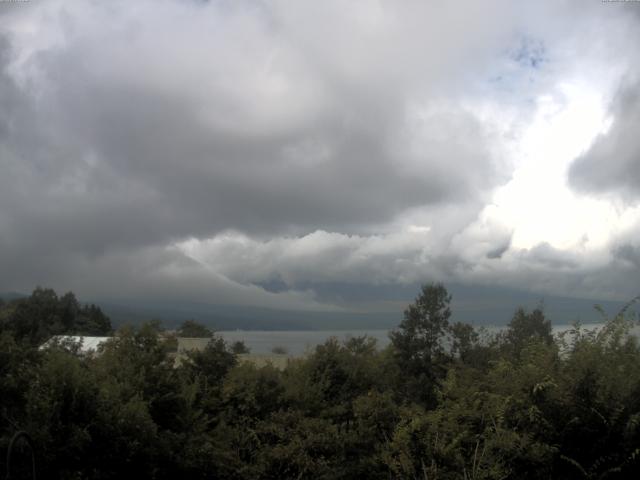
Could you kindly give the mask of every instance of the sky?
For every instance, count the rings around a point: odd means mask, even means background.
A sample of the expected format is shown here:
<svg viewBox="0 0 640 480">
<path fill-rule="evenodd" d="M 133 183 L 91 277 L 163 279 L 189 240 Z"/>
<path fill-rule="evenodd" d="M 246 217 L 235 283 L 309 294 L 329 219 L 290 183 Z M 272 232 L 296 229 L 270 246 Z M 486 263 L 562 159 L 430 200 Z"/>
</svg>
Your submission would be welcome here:
<svg viewBox="0 0 640 480">
<path fill-rule="evenodd" d="M 33 0 L 0 4 L 0 291 L 31 291 L 37 284 L 75 293 L 81 298 L 147 298 L 320 312 L 386 308 L 375 295 L 431 281 L 481 288 L 492 287 L 585 299 L 626 300 L 640 293 L 640 31 L 640 3 L 593 0 L 524 2 L 502 1 L 461 1 L 151 0 L 123 1 Z M 325 295 L 339 286 L 342 295 Z"/>
</svg>

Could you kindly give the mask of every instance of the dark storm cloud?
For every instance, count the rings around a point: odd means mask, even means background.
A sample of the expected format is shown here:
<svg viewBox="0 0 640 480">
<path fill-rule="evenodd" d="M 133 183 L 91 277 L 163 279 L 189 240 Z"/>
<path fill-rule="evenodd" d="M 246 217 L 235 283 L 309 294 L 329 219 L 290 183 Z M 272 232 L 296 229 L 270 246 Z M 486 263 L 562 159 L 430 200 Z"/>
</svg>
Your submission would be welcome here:
<svg viewBox="0 0 640 480">
<path fill-rule="evenodd" d="M 502 255 L 509 249 L 510 245 L 511 244 L 507 243 L 502 245 L 501 245 L 494 249 L 490 251 L 486 254 L 486 258 L 491 259 L 498 259 L 502 258 Z"/>
<path fill-rule="evenodd" d="M 613 123 L 607 132 L 599 136 L 588 151 L 574 162 L 569 173 L 569 178 L 572 185 L 581 191 L 599 193 L 614 193 L 628 200 L 637 201 L 640 197 L 640 135 L 638 135 L 638 126 L 640 122 L 640 81 L 635 81 L 622 87 L 615 99 L 610 113 L 613 118 Z"/>
<path fill-rule="evenodd" d="M 564 269 L 575 269 L 579 266 L 578 262 L 570 258 L 565 251 L 555 248 L 546 242 L 544 242 L 524 251 L 521 254 L 524 260 L 529 263 L 535 265 L 540 265 L 559 270 Z"/>
<path fill-rule="evenodd" d="M 629 265 L 634 267 L 640 270 L 640 247 L 627 243 L 615 246 L 612 250 L 612 254 L 615 259 L 625 262 Z"/>
<path fill-rule="evenodd" d="M 443 111 L 416 122 L 407 117 L 400 92 L 388 92 L 385 84 L 355 91 L 345 87 L 345 78 L 323 78 L 317 66 L 297 58 L 304 53 L 280 44 L 262 18 L 225 20 L 238 23 L 239 31 L 224 37 L 161 31 L 166 19 L 152 14 L 140 31 L 99 27 L 95 34 L 86 30 L 72 17 L 63 43 L 30 55 L 19 67 L 27 78 L 22 84 L 6 73 L 2 78 L 5 117 L 11 116 L 12 131 L 2 128 L 3 165 L 12 174 L 3 176 L 4 214 L 16 241 L 48 237 L 51 247 L 100 253 L 110 246 L 161 243 L 191 235 L 206 236 L 230 228 L 257 234 L 324 229 L 354 232 L 366 225 L 385 223 L 405 209 L 422 205 L 475 198 L 494 184 L 496 177 L 482 125 L 468 114 Z M 274 66 L 272 77 L 250 79 L 268 67 L 264 59 L 237 46 L 232 40 L 243 40 L 255 46 L 262 40 L 272 41 L 275 49 L 285 49 L 283 64 Z M 228 41 L 224 46 L 209 44 L 215 66 L 208 65 L 207 47 L 190 53 L 190 40 L 203 42 Z M 168 36 L 188 51 L 153 43 L 149 37 Z M 232 85 L 237 69 L 246 85 Z M 417 141 L 420 151 L 411 151 L 403 144 Z M 262 94 L 270 81 L 283 83 Z M 5 48 L 3 64 L 6 72 L 10 62 Z"/>
<path fill-rule="evenodd" d="M 14 273 L 0 283 L 0 289 L 28 289 L 38 283 L 98 293 L 160 295 L 169 291 L 240 300 L 250 289 L 252 298 L 264 305 L 314 303 L 307 292 L 262 293 L 218 274 L 215 266 L 197 263 L 170 245 L 188 237 L 205 238 L 230 229 L 261 238 L 290 234 L 299 235 L 321 230 L 358 233 L 385 225 L 409 208 L 464 203 L 480 209 L 483 197 L 502 178 L 487 126 L 445 93 L 447 80 L 463 61 L 472 67 L 492 49 L 479 50 L 438 26 L 430 16 L 431 10 L 415 2 L 408 11 L 372 16 L 365 6 L 342 7 L 336 21 L 318 25 L 316 16 L 331 15 L 339 4 L 304 8 L 277 2 L 267 8 L 256 8 L 252 1 L 229 4 L 165 2 L 113 2 L 109 4 L 49 1 L 10 10 L 0 36 L 0 268 Z M 491 45 L 497 34 L 489 27 L 477 22 L 468 26 L 480 45 Z M 440 7 L 438 14 L 453 19 L 459 15 Z M 446 48 L 433 42 L 435 37 L 448 41 Z M 430 102 L 431 92 L 447 101 Z M 350 276 L 370 270 L 362 264 Z M 199 281 L 210 286 L 203 292 Z"/>
</svg>

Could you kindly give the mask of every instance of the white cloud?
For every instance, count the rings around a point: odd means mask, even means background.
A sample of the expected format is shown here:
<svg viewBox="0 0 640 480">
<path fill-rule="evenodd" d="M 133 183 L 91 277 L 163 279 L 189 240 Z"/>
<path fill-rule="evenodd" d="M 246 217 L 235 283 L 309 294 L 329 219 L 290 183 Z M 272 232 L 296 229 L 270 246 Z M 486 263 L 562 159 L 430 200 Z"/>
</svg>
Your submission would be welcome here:
<svg viewBox="0 0 640 480">
<path fill-rule="evenodd" d="M 620 85 L 633 92 L 638 69 L 638 55 L 631 50 L 639 19 L 630 10 L 592 2 L 403 2 L 281 1 L 197 2 L 165 0 L 90 2 L 52 0 L 17 6 L 1 5 L 0 63 L 0 268 L 15 273 L 0 280 L 0 289 L 24 289 L 39 283 L 112 295 L 166 295 L 291 308 L 329 308 L 314 297 L 313 284 L 336 282 L 387 285 L 433 280 L 502 285 L 574 295 L 627 294 L 636 256 L 633 236 L 640 228 L 634 155 L 637 100 L 617 93 Z M 275 280 L 291 290 L 271 293 L 259 285 Z M 605 163 L 612 152 L 621 152 L 613 170 Z M 569 189 L 567 175 L 583 187 L 579 193 Z M 607 181 L 598 183 L 588 171 L 592 168 Z"/>
</svg>

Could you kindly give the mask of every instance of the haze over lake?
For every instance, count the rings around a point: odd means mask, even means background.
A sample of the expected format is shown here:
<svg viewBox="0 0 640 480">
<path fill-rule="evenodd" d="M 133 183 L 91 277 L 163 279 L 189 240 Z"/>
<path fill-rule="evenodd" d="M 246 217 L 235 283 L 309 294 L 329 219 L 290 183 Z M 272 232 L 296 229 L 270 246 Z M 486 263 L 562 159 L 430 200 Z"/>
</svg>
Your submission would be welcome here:
<svg viewBox="0 0 640 480">
<path fill-rule="evenodd" d="M 310 352 L 318 345 L 323 343 L 330 338 L 334 337 L 341 341 L 355 337 L 361 337 L 365 335 L 376 339 L 378 348 L 384 348 L 390 343 L 389 334 L 390 330 L 380 329 L 370 330 L 340 330 L 302 331 L 244 331 L 240 330 L 230 331 L 222 331 L 216 332 L 229 343 L 237 341 L 243 341 L 253 354 L 270 354 L 274 347 L 282 347 L 291 355 L 297 356 Z M 574 327 L 568 324 L 560 324 L 553 327 L 553 333 L 558 334 Z M 594 323 L 582 325 L 584 329 L 600 328 L 603 324 Z M 485 331 L 492 333 L 504 328 L 496 326 L 488 326 Z"/>
</svg>

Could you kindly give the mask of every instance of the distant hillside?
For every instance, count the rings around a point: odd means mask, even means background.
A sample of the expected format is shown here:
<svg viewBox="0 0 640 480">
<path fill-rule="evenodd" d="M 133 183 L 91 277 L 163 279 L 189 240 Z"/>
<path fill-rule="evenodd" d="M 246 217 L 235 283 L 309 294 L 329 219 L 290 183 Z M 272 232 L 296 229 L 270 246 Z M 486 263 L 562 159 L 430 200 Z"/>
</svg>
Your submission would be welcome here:
<svg viewBox="0 0 640 480">
<path fill-rule="evenodd" d="M 28 295 L 26 294 L 21 293 L 17 292 L 0 292 L 0 299 L 7 301 L 15 300 L 16 299 L 28 297 Z"/>
<path fill-rule="evenodd" d="M 614 316 L 627 302 L 573 298 L 518 291 L 499 287 L 479 287 L 457 286 L 453 285 L 449 290 L 453 296 L 452 307 L 453 317 L 457 320 L 478 325 L 504 325 L 508 323 L 517 307 L 522 306 L 528 309 L 532 309 L 542 304 L 547 317 L 555 324 L 567 324 L 578 320 L 583 323 L 598 323 L 602 321 L 601 315 L 594 309 L 594 305 L 600 305 L 609 316 Z"/>
<path fill-rule="evenodd" d="M 340 312 L 310 312 L 279 310 L 251 307 L 217 305 L 189 302 L 115 301 L 96 301 L 110 317 L 115 326 L 125 323 L 136 323 L 151 319 L 158 319 L 171 329 L 185 320 L 193 319 L 217 330 L 345 330 L 388 329 L 396 327 L 402 319 L 404 306 L 412 302 L 419 287 L 407 288 L 402 291 L 395 290 L 397 310 L 376 311 L 374 307 L 370 313 Z M 532 310 L 542 302 L 547 316 L 555 324 L 566 324 L 578 320 L 584 323 L 597 323 L 602 321 L 602 317 L 594 308 L 595 303 L 601 305 L 610 316 L 615 315 L 625 302 L 605 301 L 549 296 L 490 287 L 467 287 L 454 285 L 447 289 L 453 294 L 452 311 L 452 320 L 478 325 L 507 325 L 519 305 Z"/>
<path fill-rule="evenodd" d="M 396 314 L 390 313 L 310 312 L 289 311 L 250 307 L 211 305 L 212 304 L 165 302 L 154 303 L 128 302 L 119 303 L 111 302 L 98 302 L 116 326 L 126 323 L 136 323 L 152 319 L 159 319 L 169 328 L 176 327 L 185 320 L 193 319 L 217 330 L 284 330 L 365 329 L 382 329 L 391 328 L 398 324 L 401 319 L 401 312 Z"/>
<path fill-rule="evenodd" d="M 196 320 L 216 330 L 357 330 L 388 329 L 396 327 L 402 319 L 404 307 L 413 301 L 419 289 L 419 285 L 372 286 L 341 284 L 315 286 L 320 299 L 328 303 L 350 305 L 348 299 L 358 306 L 358 312 L 313 312 L 278 310 L 245 306 L 212 305 L 207 303 L 126 299 L 91 299 L 85 303 L 96 303 L 109 316 L 114 327 L 128 323 L 138 324 L 151 319 L 157 319 L 170 329 L 189 319 Z M 477 325 L 506 325 L 519 305 L 532 310 L 542 302 L 547 316 L 555 324 L 566 324 L 578 320 L 584 323 L 597 323 L 603 319 L 594 309 L 594 304 L 600 304 L 611 317 L 618 312 L 625 302 L 605 301 L 549 296 L 497 287 L 475 287 L 456 285 L 446 285 L 452 296 L 452 320 Z M 29 296 L 18 292 L 2 292 L 0 297 L 6 301 Z"/>
</svg>

